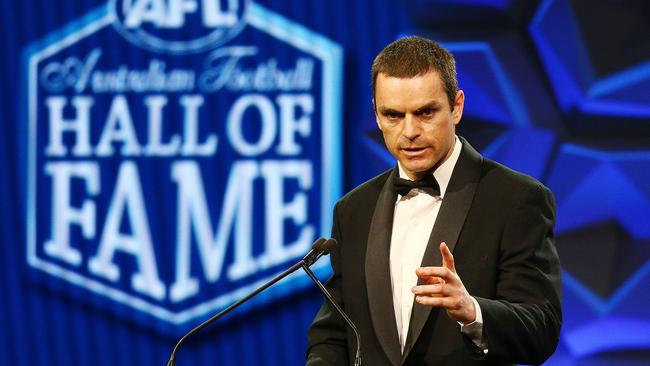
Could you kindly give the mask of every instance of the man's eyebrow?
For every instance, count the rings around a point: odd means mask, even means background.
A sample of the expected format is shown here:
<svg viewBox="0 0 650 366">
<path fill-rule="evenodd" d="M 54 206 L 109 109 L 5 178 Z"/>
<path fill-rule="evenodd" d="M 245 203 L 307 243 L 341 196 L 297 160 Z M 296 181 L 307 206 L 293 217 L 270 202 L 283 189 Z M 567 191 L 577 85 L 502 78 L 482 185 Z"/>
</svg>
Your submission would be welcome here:
<svg viewBox="0 0 650 366">
<path fill-rule="evenodd" d="M 403 114 L 404 112 L 396 110 L 392 108 L 380 106 L 378 109 L 379 113 L 384 114 L 390 113 L 393 114 Z"/>
<path fill-rule="evenodd" d="M 423 105 L 416 110 L 418 112 L 420 112 L 426 109 L 438 109 L 442 107 L 442 103 L 441 103 L 438 101 L 432 101 Z"/>
</svg>

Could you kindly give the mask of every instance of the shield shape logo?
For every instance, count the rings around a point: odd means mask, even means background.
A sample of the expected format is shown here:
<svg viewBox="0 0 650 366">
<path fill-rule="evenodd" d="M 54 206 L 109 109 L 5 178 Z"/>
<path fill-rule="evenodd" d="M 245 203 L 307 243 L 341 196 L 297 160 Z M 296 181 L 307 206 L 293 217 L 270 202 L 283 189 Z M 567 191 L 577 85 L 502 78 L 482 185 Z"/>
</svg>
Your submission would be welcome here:
<svg viewBox="0 0 650 366">
<path fill-rule="evenodd" d="M 340 140 L 342 52 L 338 44 L 252 2 L 123 0 L 111 2 L 27 48 L 25 52 L 27 92 L 27 260 L 35 278 L 77 299 L 137 319 L 155 317 L 161 326 L 186 324 L 224 307 L 304 255 L 316 237 L 329 235 L 331 208 L 340 194 Z M 298 274 L 267 294 L 262 303 L 307 285 L 309 280 Z M 327 271 L 326 262 L 320 262 L 316 271 Z"/>
</svg>

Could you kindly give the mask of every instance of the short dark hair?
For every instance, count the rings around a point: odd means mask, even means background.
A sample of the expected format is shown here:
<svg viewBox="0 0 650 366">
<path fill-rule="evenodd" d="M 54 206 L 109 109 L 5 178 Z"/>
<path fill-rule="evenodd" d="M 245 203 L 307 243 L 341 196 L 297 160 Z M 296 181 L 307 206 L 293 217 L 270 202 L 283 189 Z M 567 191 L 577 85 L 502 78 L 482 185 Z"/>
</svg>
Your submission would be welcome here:
<svg viewBox="0 0 650 366">
<path fill-rule="evenodd" d="M 371 75 L 371 83 L 373 102 L 375 97 L 376 79 L 381 72 L 387 76 L 401 78 L 410 78 L 422 75 L 432 70 L 438 72 L 442 80 L 452 111 L 458 88 L 457 76 L 454 57 L 450 52 L 439 44 L 431 40 L 416 36 L 409 36 L 397 40 L 386 46 L 377 56 L 372 64 Z"/>
</svg>

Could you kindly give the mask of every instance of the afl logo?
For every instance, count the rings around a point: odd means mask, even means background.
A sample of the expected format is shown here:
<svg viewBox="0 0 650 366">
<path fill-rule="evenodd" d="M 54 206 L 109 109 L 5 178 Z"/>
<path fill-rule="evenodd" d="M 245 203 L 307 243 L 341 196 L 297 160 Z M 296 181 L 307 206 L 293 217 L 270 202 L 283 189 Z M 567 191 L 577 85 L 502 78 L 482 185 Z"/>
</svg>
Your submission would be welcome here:
<svg viewBox="0 0 650 366">
<path fill-rule="evenodd" d="M 199 52 L 217 47 L 237 35 L 245 25 L 247 11 L 250 0 L 110 0 L 109 8 L 112 13 L 114 20 L 113 24 L 119 33 L 136 46 L 143 47 L 153 51 L 177 54 L 183 54 Z"/>
</svg>

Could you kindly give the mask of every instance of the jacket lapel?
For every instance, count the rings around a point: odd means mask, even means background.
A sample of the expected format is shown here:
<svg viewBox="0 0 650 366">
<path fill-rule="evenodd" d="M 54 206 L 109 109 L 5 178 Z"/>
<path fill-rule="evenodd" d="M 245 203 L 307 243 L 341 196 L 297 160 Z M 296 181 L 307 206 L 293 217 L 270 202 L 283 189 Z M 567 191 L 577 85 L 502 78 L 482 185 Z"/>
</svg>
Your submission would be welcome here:
<svg viewBox="0 0 650 366">
<path fill-rule="evenodd" d="M 439 246 L 441 242 L 445 242 L 453 254 L 461 230 L 473 199 L 480 176 L 482 159 L 479 153 L 470 146 L 468 142 L 461 137 L 462 145 L 462 150 L 453 172 L 425 251 L 421 266 L 440 266 L 442 262 Z M 402 359 L 404 363 L 420 334 L 432 310 L 430 306 L 424 306 L 414 302 L 410 324 Z M 418 280 L 418 284 L 423 284 L 422 280 Z"/>
<path fill-rule="evenodd" d="M 398 174 L 395 168 L 389 176 L 379 195 L 373 215 L 368 238 L 365 261 L 365 276 L 372 323 L 377 337 L 393 366 L 400 364 L 401 354 L 392 298 L 392 293 L 389 258 L 394 208 L 397 196 L 392 187 L 392 179 L 394 174 Z"/>
</svg>

